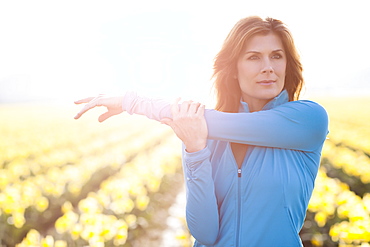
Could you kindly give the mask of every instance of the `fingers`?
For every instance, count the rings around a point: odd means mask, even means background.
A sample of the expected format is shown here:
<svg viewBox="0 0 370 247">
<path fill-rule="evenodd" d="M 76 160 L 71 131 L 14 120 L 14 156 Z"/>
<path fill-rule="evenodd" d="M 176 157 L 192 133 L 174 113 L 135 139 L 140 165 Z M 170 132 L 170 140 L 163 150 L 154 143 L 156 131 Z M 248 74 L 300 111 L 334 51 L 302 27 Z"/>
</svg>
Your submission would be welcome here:
<svg viewBox="0 0 370 247">
<path fill-rule="evenodd" d="M 180 107 L 179 114 L 182 116 L 186 116 L 188 112 L 189 108 L 190 101 L 186 101 L 182 102 L 182 103 Z"/>
<path fill-rule="evenodd" d="M 198 102 L 189 101 L 185 101 L 181 104 L 179 112 L 179 116 L 185 117 L 189 117 L 201 115 L 204 113 L 204 105 L 202 105 Z M 203 111 L 202 111 L 201 106 L 203 106 Z M 200 111 L 201 109 L 201 112 L 198 111 Z"/>
<path fill-rule="evenodd" d="M 76 104 L 88 103 L 96 97 L 89 97 L 87 98 L 75 101 L 73 102 Z"/>
<path fill-rule="evenodd" d="M 171 112 L 173 117 L 177 116 L 179 112 L 179 102 L 181 98 L 177 98 L 171 106 Z"/>
<path fill-rule="evenodd" d="M 199 108 L 201 105 L 200 103 L 196 102 L 191 102 L 189 106 L 188 114 L 196 114 L 198 112 Z"/>
<path fill-rule="evenodd" d="M 77 104 L 83 103 L 87 103 L 81 110 L 74 118 L 77 119 L 79 119 L 84 113 L 93 108 L 97 106 L 99 106 L 102 104 L 99 104 L 99 98 L 100 98 L 99 96 L 94 98 L 92 97 L 87 98 L 74 102 Z M 79 103 L 76 103 L 77 102 Z"/>
<path fill-rule="evenodd" d="M 197 112 L 196 113 L 196 114 L 199 118 L 199 116 L 204 116 L 205 106 L 206 105 L 201 104 L 198 108 Z"/>
<path fill-rule="evenodd" d="M 74 118 L 74 119 L 78 119 L 87 111 L 92 108 L 93 108 L 93 106 L 87 105 L 86 105 L 80 110 L 82 111 L 78 112 Z"/>
<path fill-rule="evenodd" d="M 98 119 L 99 122 L 103 122 L 104 121 L 110 117 L 112 116 L 111 112 L 107 111 L 109 112 L 106 112 L 100 115 Z"/>
<path fill-rule="evenodd" d="M 121 110 L 108 110 L 108 111 L 99 116 L 98 121 L 101 122 L 102 122 L 111 117 L 119 114 L 123 111 Z"/>
</svg>

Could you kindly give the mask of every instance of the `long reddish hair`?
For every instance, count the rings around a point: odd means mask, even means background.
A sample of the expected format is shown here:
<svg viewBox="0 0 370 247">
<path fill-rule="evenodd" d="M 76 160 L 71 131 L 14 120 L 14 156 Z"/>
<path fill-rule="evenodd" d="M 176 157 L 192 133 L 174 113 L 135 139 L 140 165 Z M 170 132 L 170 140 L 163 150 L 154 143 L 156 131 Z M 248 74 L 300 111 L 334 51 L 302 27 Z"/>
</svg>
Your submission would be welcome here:
<svg viewBox="0 0 370 247">
<path fill-rule="evenodd" d="M 265 35 L 271 32 L 279 37 L 282 41 L 287 58 L 285 84 L 284 89 L 288 91 L 289 101 L 298 100 L 304 82 L 302 74 L 302 66 L 300 61 L 300 57 L 297 51 L 291 34 L 282 21 L 271 18 L 267 18 L 264 20 L 259 17 L 252 16 L 242 19 L 236 23 L 226 38 L 221 49 L 214 59 L 214 72 L 212 77 L 215 79 L 214 83 L 214 87 L 216 91 L 217 100 L 215 109 L 224 112 L 237 112 L 239 107 L 241 96 L 241 90 L 238 81 L 235 77 L 237 74 L 237 62 L 245 47 L 247 42 L 255 35 Z"/>
</svg>

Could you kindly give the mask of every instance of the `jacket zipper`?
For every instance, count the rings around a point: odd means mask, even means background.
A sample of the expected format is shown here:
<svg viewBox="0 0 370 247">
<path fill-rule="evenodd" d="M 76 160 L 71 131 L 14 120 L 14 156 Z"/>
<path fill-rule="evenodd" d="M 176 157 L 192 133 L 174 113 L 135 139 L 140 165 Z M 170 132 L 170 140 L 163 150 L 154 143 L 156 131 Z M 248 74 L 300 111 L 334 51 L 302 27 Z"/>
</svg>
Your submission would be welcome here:
<svg viewBox="0 0 370 247">
<path fill-rule="evenodd" d="M 238 174 L 238 196 L 237 194 L 238 198 L 237 219 L 237 223 L 236 240 L 236 246 L 241 246 L 239 245 L 240 239 L 240 232 L 241 212 L 241 181 L 242 171 L 240 167 L 237 172 Z"/>
</svg>

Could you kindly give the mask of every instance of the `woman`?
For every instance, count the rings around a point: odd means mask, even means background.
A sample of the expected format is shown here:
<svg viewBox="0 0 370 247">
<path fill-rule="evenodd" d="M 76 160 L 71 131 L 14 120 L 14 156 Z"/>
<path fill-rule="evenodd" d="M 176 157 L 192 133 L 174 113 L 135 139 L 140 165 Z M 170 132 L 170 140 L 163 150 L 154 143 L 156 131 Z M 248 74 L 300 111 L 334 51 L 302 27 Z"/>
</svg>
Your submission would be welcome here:
<svg viewBox="0 0 370 247">
<path fill-rule="evenodd" d="M 184 143 L 183 156 L 183 167 L 186 180 L 187 196 L 186 216 L 189 229 L 196 240 L 194 246 L 253 246 L 260 247 L 285 246 L 303 246 L 299 234 L 303 224 L 308 203 L 311 196 L 320 161 L 321 150 L 327 134 L 328 119 L 325 110 L 314 102 L 297 100 L 303 84 L 302 67 L 290 32 L 281 21 L 270 18 L 249 17 L 239 21 L 230 32 L 215 60 L 214 73 L 218 101 L 215 110 L 204 110 L 204 106 L 193 102 L 174 103 L 171 107 L 167 102 L 139 97 L 133 93 L 128 93 L 123 97 L 106 97 L 102 96 L 80 100 L 75 103 L 87 103 L 76 118 L 95 106 L 106 106 L 109 110 L 99 118 L 99 122 L 124 111 L 144 115 L 169 125 Z"/>
</svg>

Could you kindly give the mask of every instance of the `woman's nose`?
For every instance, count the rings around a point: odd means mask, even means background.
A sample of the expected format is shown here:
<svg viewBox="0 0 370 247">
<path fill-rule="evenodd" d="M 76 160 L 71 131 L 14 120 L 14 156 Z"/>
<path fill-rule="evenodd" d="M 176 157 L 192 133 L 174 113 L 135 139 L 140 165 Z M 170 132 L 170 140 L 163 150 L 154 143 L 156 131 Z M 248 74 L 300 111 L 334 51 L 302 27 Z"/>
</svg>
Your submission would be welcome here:
<svg viewBox="0 0 370 247">
<path fill-rule="evenodd" d="M 266 65 L 262 70 L 261 72 L 264 74 L 270 74 L 274 72 L 274 70 L 271 65 Z"/>
<path fill-rule="evenodd" d="M 262 61 L 263 62 L 262 65 L 261 63 L 262 67 L 261 73 L 266 74 L 271 74 L 275 71 L 274 70 L 272 66 L 272 62 L 269 57 L 264 57 Z"/>
</svg>

